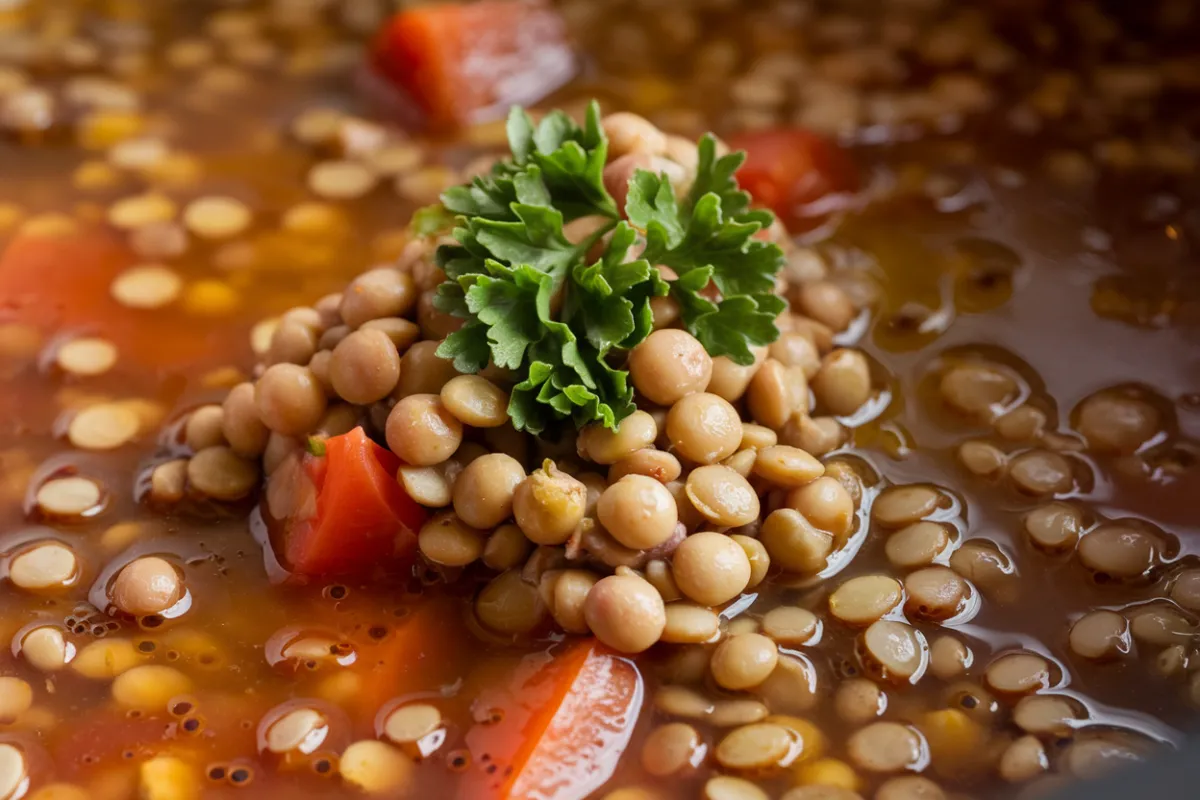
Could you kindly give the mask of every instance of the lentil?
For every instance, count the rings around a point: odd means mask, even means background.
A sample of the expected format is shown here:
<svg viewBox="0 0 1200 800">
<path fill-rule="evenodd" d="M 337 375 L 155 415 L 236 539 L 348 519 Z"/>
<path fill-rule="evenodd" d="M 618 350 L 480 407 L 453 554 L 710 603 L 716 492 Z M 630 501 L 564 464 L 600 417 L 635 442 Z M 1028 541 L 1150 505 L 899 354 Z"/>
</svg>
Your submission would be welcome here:
<svg viewBox="0 0 1200 800">
<path fill-rule="evenodd" d="M 94 377 L 106 373 L 116 365 L 118 357 L 117 347 L 111 342 L 100 337 L 82 337 L 66 342 L 60 347 L 55 355 L 56 364 L 66 372 L 79 377 Z"/>
<path fill-rule="evenodd" d="M 598 581 L 588 593 L 584 609 L 584 615 L 588 626 L 602 642 L 620 652 L 635 653 L 643 651 L 659 640 L 665 627 L 665 609 L 662 599 L 653 586 L 637 576 L 613 575 Z"/>
<path fill-rule="evenodd" d="M 674 329 L 655 330 L 640 344 L 629 353 L 629 369 L 635 388 L 653 403 L 668 407 L 687 395 L 705 391 L 712 376 L 712 359 L 699 342 L 687 332 Z"/>
<path fill-rule="evenodd" d="M 681 592 L 690 599 L 702 605 L 717 606 L 729 601 L 741 593 L 750 581 L 751 567 L 744 550 L 728 536 L 713 532 L 698 532 L 687 537 L 677 546 L 672 558 L 672 574 Z"/>
<path fill-rule="evenodd" d="M 834 617 L 848 624 L 865 626 L 883 617 L 900 604 L 903 598 L 903 588 L 899 582 L 886 576 L 873 575 L 853 578 L 841 584 L 829 597 L 829 608 Z"/>
<path fill-rule="evenodd" d="M 802 574 L 814 574 L 825 568 L 829 556 L 833 550 L 833 538 L 829 533 L 817 529 L 799 512 L 792 509 L 778 509 L 770 514 L 763 523 L 761 530 L 762 541 L 773 562 L 781 565 L 783 569 Z"/>
<path fill-rule="evenodd" d="M 673 448 L 683 457 L 700 464 L 712 464 L 722 460 L 736 452 L 742 437 L 742 423 L 737 411 L 729 402 L 715 395 L 706 393 L 697 393 L 685 396 L 673 405 L 668 413 L 666 424 L 666 431 Z"/>
<path fill-rule="evenodd" d="M 8 567 L 8 576 L 11 582 L 20 588 L 31 591 L 52 591 L 66 589 L 77 579 L 80 567 L 78 559 L 74 551 L 63 543 L 48 541 L 26 548 L 11 558 Z"/>
<path fill-rule="evenodd" d="M 135 438 L 140 429 L 140 422 L 136 414 L 126 406 L 114 404 L 100 404 L 81 410 L 71 420 L 66 434 L 72 445 L 81 449 L 98 451 L 115 449 L 128 443 Z"/>
<path fill-rule="evenodd" d="M 860 768 L 874 772 L 894 772 L 914 767 L 920 758 L 923 744 L 919 735 L 910 728 L 896 722 L 874 722 L 860 729 L 849 738 L 847 745 L 849 756 Z"/>
<path fill-rule="evenodd" d="M 764 634 L 780 645 L 787 646 L 804 645 L 820 631 L 820 622 L 815 614 L 805 608 L 781 606 L 768 611 L 762 619 L 762 628 Z"/>
<path fill-rule="evenodd" d="M 641 763 L 646 772 L 656 777 L 664 777 L 676 774 L 696 765 L 705 752 L 699 733 L 691 725 L 676 722 L 663 725 L 657 728 L 648 735 L 643 745 L 641 753 Z"/>
<path fill-rule="evenodd" d="M 613 537 L 624 546 L 634 549 L 649 549 L 661 544 L 674 534 L 679 517 L 674 498 L 660 482 L 642 475 L 628 475 L 605 489 L 599 500 L 596 510 L 600 522 Z"/>
</svg>

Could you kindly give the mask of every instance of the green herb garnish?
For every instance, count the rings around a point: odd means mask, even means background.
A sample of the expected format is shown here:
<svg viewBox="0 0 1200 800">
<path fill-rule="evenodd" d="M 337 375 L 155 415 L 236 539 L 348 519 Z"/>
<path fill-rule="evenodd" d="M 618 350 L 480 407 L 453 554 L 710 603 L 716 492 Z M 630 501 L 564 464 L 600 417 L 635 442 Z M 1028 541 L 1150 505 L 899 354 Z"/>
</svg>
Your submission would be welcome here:
<svg viewBox="0 0 1200 800">
<path fill-rule="evenodd" d="M 745 157 L 739 153 L 716 158 L 716 141 L 710 134 L 700 139 L 698 171 L 689 195 L 678 201 L 667 176 L 638 170 L 631 181 L 625 208 L 626 223 L 602 180 L 608 150 L 597 103 L 591 103 L 582 127 L 561 111 L 550 112 L 537 126 L 522 109 L 513 109 L 507 127 L 512 156 L 467 185 L 451 188 L 442 197 L 444 208 L 459 219 L 453 235 L 459 244 L 440 246 L 436 259 L 448 278 L 438 289 L 435 307 L 467 321 L 438 348 L 437 355 L 452 360 L 461 373 L 475 373 L 491 362 L 518 375 L 508 410 L 516 429 L 539 433 L 554 420 L 569 418 L 578 426 L 598 421 L 612 428 L 634 410 L 633 389 L 619 356 L 645 339 L 652 329 L 651 298 L 671 294 L 680 305 L 682 323 L 713 356 L 727 356 L 739 364 L 753 363 L 751 347 L 771 343 L 778 335 L 773 319 L 786 305 L 773 291 L 774 278 L 785 260 L 778 246 L 751 238 L 774 219 L 770 212 L 749 209 L 750 196 L 739 190 L 734 175 Z M 603 219 L 597 230 L 578 243 L 568 241 L 562 227 L 574 219 L 593 216 Z M 669 265 L 680 278 L 665 282 L 655 265 Z M 589 263 L 588 252 L 607 235 L 599 260 Z M 712 281 L 721 295 L 717 302 L 701 294 Z M 629 252 L 640 239 L 646 246 L 636 259 Z"/>
<path fill-rule="evenodd" d="M 454 215 L 441 203 L 437 203 L 420 208 L 414 213 L 410 223 L 411 230 L 417 235 L 423 237 L 433 237 L 453 229 L 455 221 Z"/>
<path fill-rule="evenodd" d="M 305 442 L 305 448 L 308 453 L 315 457 L 325 457 L 327 449 L 325 438 L 316 436 L 308 436 Z"/>
</svg>

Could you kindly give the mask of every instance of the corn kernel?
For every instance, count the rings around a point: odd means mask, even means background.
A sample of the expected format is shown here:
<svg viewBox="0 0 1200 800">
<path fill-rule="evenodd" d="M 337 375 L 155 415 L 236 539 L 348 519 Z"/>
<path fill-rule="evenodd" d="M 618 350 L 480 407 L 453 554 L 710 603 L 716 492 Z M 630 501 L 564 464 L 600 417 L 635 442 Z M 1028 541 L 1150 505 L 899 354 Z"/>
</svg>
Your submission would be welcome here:
<svg viewBox="0 0 1200 800">
<path fill-rule="evenodd" d="M 860 785 L 859 779 L 853 768 L 845 762 L 834 758 L 824 758 L 814 761 L 808 761 L 800 764 L 793 772 L 794 781 L 798 785 L 811 785 L 830 786 L 845 789 L 851 791 L 857 791 Z"/>
<path fill-rule="evenodd" d="M 157 756 L 141 764 L 139 786 L 139 800 L 190 800 L 199 796 L 200 777 L 191 765 L 181 759 L 171 756 Z"/>
</svg>

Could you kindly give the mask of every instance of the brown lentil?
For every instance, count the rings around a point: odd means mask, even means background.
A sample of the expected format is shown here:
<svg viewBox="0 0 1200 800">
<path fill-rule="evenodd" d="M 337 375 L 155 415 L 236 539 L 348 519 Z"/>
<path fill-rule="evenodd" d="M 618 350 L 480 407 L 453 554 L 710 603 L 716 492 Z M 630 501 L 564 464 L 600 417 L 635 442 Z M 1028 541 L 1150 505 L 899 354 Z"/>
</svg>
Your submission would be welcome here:
<svg viewBox="0 0 1200 800">
<path fill-rule="evenodd" d="M 685 396 L 673 405 L 668 413 L 666 424 L 666 431 L 674 450 L 685 458 L 700 464 L 712 464 L 722 460 L 736 452 L 742 437 L 742 421 L 736 409 L 727 401 L 713 394 L 699 393 Z"/>
<path fill-rule="evenodd" d="M 596 510 L 600 522 L 610 534 L 623 545 L 632 549 L 649 549 L 661 544 L 673 535 L 678 521 L 678 513 L 674 498 L 662 483 L 643 475 L 628 475 L 605 489 L 599 500 Z"/>
<path fill-rule="evenodd" d="M 588 593 L 583 613 L 588 626 L 602 642 L 615 650 L 625 653 L 640 653 L 659 640 L 665 627 L 665 611 L 663 602 L 657 591 L 646 581 L 635 576 L 614 575 L 602 579 L 594 585 Z"/>
<path fill-rule="evenodd" d="M 405 462 L 417 466 L 431 466 L 442 462 L 454 454 L 462 440 L 462 424 L 448 412 L 438 395 L 432 394 L 412 394 L 401 399 L 388 414 L 386 425 L 386 437 L 389 448 Z"/>
<path fill-rule="evenodd" d="M 466 524 L 479 529 L 492 529 L 512 516 L 516 489 L 526 478 L 525 470 L 517 460 L 503 453 L 488 453 L 475 459 L 465 467 L 454 482 L 452 495 L 455 512 Z"/>
<path fill-rule="evenodd" d="M 587 425 L 579 433 L 577 444 L 579 454 L 598 464 L 607 465 L 614 464 L 636 452 L 652 445 L 659 434 L 653 417 L 648 412 L 636 411 L 619 423 L 615 431 L 598 424 Z"/>
<path fill-rule="evenodd" d="M 248 496 L 258 484 L 259 469 L 257 464 L 237 455 L 231 448 L 221 445 L 206 448 L 196 453 L 187 463 L 187 481 L 192 488 L 204 495 L 220 501 L 234 501 Z"/>
<path fill-rule="evenodd" d="M 675 329 L 661 329 L 653 332 L 640 344 L 630 352 L 628 366 L 636 390 L 652 402 L 664 406 L 670 406 L 687 395 L 705 391 L 712 375 L 712 359 L 699 342 L 687 332 Z"/>
<path fill-rule="evenodd" d="M 860 626 L 869 625 L 887 614 L 899 605 L 903 599 L 903 588 L 899 582 L 889 577 L 880 575 L 869 575 L 850 579 L 838 586 L 829 597 L 829 608 L 832 615 L 844 623 Z"/>
<path fill-rule="evenodd" d="M 844 537 L 851 531 L 855 523 L 855 505 L 852 497 L 841 482 L 832 476 L 825 475 L 799 488 L 789 491 L 785 502 L 788 507 L 796 510 L 813 525 L 832 534 L 836 537 Z"/>
<path fill-rule="evenodd" d="M 1023 694 L 1046 688 L 1050 685 L 1050 665 L 1043 657 L 1028 653 L 1011 653 L 1000 657 L 988 665 L 985 673 L 988 685 L 995 691 L 1007 694 Z"/>
<path fill-rule="evenodd" d="M 843 416 L 853 414 L 871 398 L 872 384 L 869 366 L 865 356 L 857 350 L 837 349 L 823 357 L 820 369 L 812 381 L 812 388 L 819 404 L 834 415 Z"/>
<path fill-rule="evenodd" d="M 672 573 L 676 583 L 685 596 L 701 605 L 717 606 L 727 602 L 744 591 L 749 581 L 751 572 L 750 564 L 744 550 L 728 536 L 714 532 L 698 532 L 685 538 L 674 551 L 672 558 Z"/>
<path fill-rule="evenodd" d="M 783 427 L 794 414 L 805 414 L 808 410 L 808 384 L 802 368 L 788 367 L 769 357 L 756 372 L 750 382 L 746 392 L 747 407 L 754 420 L 770 428 L 777 430 Z"/>
<path fill-rule="evenodd" d="M 747 524 L 758 519 L 760 510 L 759 498 L 747 480 L 735 471 L 723 465 L 711 465 L 700 467 L 692 471 L 687 478 L 686 487 L 687 496 L 696 510 L 712 524 L 722 527 L 735 527 Z"/>
<path fill-rule="evenodd" d="M 911 728 L 895 722 L 874 722 L 855 732 L 847 741 L 847 747 L 850 758 L 862 769 L 873 772 L 894 772 L 914 767 L 921 757 L 923 744 L 920 736 Z"/>
<path fill-rule="evenodd" d="M 760 534 L 762 542 L 770 556 L 772 562 L 780 565 L 784 570 L 804 575 L 812 575 L 824 569 L 833 550 L 833 538 L 831 534 L 818 529 L 799 512 L 793 509 L 785 508 L 772 511 L 763 522 Z"/>
<path fill-rule="evenodd" d="M 648 735 L 641 749 L 641 763 L 646 772 L 656 777 L 664 777 L 677 774 L 690 768 L 697 766 L 705 751 L 699 734 L 694 727 L 685 723 L 674 722 L 665 724 L 657 728 Z"/>
</svg>

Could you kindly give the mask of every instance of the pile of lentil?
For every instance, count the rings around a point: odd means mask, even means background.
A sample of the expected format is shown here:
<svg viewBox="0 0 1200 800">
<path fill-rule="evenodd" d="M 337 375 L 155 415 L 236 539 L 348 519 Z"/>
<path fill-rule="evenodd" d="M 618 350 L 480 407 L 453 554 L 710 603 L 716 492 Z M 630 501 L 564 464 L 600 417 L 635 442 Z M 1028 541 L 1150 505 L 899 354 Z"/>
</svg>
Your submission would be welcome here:
<svg viewBox="0 0 1200 800">
<path fill-rule="evenodd" d="M 11 257 L 45 245 L 90 269 L 76 276 L 83 321 L 50 328 L 0 313 L 0 410 L 0 633 L 12 646 L 0 661 L 0 800 L 226 797 L 452 796 L 489 765 L 471 733 L 497 716 L 490 695 L 520 669 L 595 636 L 636 679 L 639 695 L 620 760 L 590 796 L 612 800 L 921 800 L 989 795 L 1039 797 L 1175 745 L 1200 701 L 1200 578 L 1192 497 L 1200 486 L 1200 400 L 1193 341 L 1200 289 L 1188 276 L 1197 241 L 1196 125 L 1177 112 L 1195 92 L 1195 56 L 1182 43 L 1197 20 L 1184 3 L 1150 3 L 1131 25 L 1088 2 L 1045 16 L 1030 2 L 998 22 L 993 9 L 932 1 L 873 4 L 670 2 L 641 15 L 619 2 L 562 4 L 595 68 L 553 102 L 576 112 L 593 95 L 605 101 L 611 160 L 635 153 L 686 179 L 695 135 L 797 123 L 856 144 L 864 190 L 815 232 L 771 234 L 785 250 L 779 338 L 745 368 L 709 355 L 658 300 L 654 332 L 627 357 L 640 408 L 619 425 L 540 439 L 513 430 L 505 410 L 512 377 L 494 369 L 462 376 L 433 352 L 458 322 L 434 308 L 436 239 L 412 234 L 409 212 L 490 165 L 502 147 L 503 125 L 482 123 L 447 139 L 415 136 L 357 106 L 350 92 L 365 40 L 393 8 L 376 1 L 156 4 L 108 0 L 90 10 L 19 1 L 0 8 L 0 277 Z M 275 551 L 280 523 L 310 503 L 303 465 L 321 441 L 360 426 L 402 460 L 398 484 L 427 511 L 411 573 L 296 580 Z"/>
</svg>

